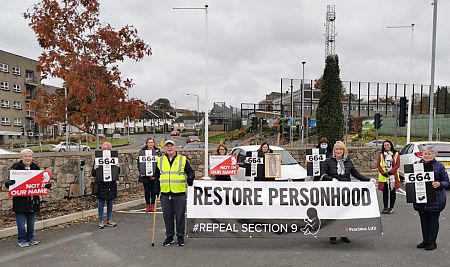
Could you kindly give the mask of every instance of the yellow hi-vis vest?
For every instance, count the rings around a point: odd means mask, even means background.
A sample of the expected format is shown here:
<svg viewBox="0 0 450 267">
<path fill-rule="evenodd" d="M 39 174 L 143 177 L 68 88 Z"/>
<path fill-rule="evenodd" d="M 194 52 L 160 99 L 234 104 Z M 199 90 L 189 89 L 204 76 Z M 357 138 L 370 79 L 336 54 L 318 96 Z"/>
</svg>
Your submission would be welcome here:
<svg viewBox="0 0 450 267">
<path fill-rule="evenodd" d="M 182 155 L 177 154 L 173 162 L 171 167 L 169 161 L 166 155 L 157 158 L 157 165 L 160 171 L 160 187 L 161 193 L 170 193 L 168 192 L 177 193 L 181 193 L 186 192 L 186 176 L 184 171 L 186 163 L 186 157 Z"/>
<path fill-rule="evenodd" d="M 384 155 L 380 153 L 380 165 L 383 170 L 386 174 L 387 171 L 387 168 L 384 159 Z M 380 172 L 378 178 L 379 182 L 387 182 L 387 177 L 383 176 Z M 398 152 L 396 152 L 393 159 L 392 165 L 393 165 L 398 162 L 397 161 L 399 155 Z M 397 170 L 396 180 L 400 181 L 399 180 L 398 171 Z"/>
</svg>

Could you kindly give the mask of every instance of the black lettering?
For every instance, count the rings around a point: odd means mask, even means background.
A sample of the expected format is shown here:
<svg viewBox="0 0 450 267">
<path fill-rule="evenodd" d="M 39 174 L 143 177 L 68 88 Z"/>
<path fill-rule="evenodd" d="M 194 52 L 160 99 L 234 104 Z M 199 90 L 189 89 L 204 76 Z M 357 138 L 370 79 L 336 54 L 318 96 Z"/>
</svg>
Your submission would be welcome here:
<svg viewBox="0 0 450 267">
<path fill-rule="evenodd" d="M 254 191 L 255 189 L 254 196 L 254 204 L 255 206 L 258 205 L 260 206 L 263 205 L 263 204 L 260 199 L 261 199 L 262 188 L 255 188 Z"/>
<path fill-rule="evenodd" d="M 342 187 L 341 197 L 342 205 L 345 206 L 349 206 L 351 201 L 350 200 L 350 189 L 345 187 L 343 189 Z"/>
<path fill-rule="evenodd" d="M 204 191 L 205 195 L 204 200 L 204 205 L 211 205 L 213 204 L 211 200 L 210 201 L 211 196 L 212 196 L 210 192 L 212 189 L 212 187 L 204 187 Z"/>
<path fill-rule="evenodd" d="M 332 187 L 331 190 L 331 205 L 334 206 L 340 206 L 340 188 L 338 187 Z"/>
<path fill-rule="evenodd" d="M 368 188 L 362 188 L 361 197 L 362 206 L 369 206 L 371 203 L 371 197 L 370 192 Z"/>
<path fill-rule="evenodd" d="M 300 188 L 299 192 L 303 199 L 301 200 L 300 201 L 301 205 L 305 206 L 309 205 L 309 199 L 307 195 L 308 191 L 308 189 L 306 188 Z"/>
<path fill-rule="evenodd" d="M 298 197 L 299 193 L 297 189 L 295 188 L 289 188 L 290 205 L 293 206 L 295 201 L 295 205 L 298 206 L 299 206 L 299 202 Z"/>
<path fill-rule="evenodd" d="M 203 205 L 202 203 L 202 199 L 203 191 L 201 187 L 194 187 L 194 205 Z"/>
<path fill-rule="evenodd" d="M 249 188 L 243 188 L 243 205 L 253 205 L 252 202 L 252 198 L 251 200 L 252 194 L 252 190 Z"/>
<path fill-rule="evenodd" d="M 280 193 L 280 205 L 283 206 L 287 206 L 289 203 L 285 200 L 288 198 L 287 189 L 288 188 L 281 188 L 279 189 Z"/>
<path fill-rule="evenodd" d="M 269 205 L 273 205 L 273 199 L 277 198 L 278 196 L 278 190 L 275 188 L 269 188 Z"/>
<path fill-rule="evenodd" d="M 359 188 L 353 188 L 352 191 L 352 205 L 355 206 L 359 206 L 360 204 L 360 200 L 361 196 L 360 193 Z"/>
<path fill-rule="evenodd" d="M 310 201 L 312 206 L 318 206 L 320 202 L 320 200 L 319 202 L 320 196 L 319 189 L 317 188 L 311 188 L 310 193 Z"/>
<path fill-rule="evenodd" d="M 241 205 L 242 201 L 242 193 L 240 188 L 233 188 L 233 204 L 236 205 Z"/>
<path fill-rule="evenodd" d="M 221 205 L 223 200 L 222 199 L 221 194 L 220 196 L 220 192 L 223 190 L 219 187 L 215 187 L 214 190 L 214 197 L 215 195 L 214 204 L 217 205 Z"/>
<path fill-rule="evenodd" d="M 328 187 L 324 188 L 323 186 L 321 189 L 321 205 L 324 206 L 329 206 L 330 204 L 330 188 Z"/>
<path fill-rule="evenodd" d="M 225 190 L 225 201 L 226 203 L 224 204 L 229 205 L 230 205 L 230 192 L 232 188 L 228 187 L 223 187 L 225 188 L 222 188 L 224 192 Z"/>
</svg>

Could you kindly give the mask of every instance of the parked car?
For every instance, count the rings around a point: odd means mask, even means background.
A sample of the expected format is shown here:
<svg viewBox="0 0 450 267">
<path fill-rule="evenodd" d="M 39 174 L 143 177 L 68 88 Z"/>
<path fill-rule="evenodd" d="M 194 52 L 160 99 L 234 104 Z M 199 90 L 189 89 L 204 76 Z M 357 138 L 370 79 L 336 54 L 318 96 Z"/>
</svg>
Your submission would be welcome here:
<svg viewBox="0 0 450 267">
<path fill-rule="evenodd" d="M 283 180 L 304 181 L 307 177 L 307 171 L 301 166 L 298 163 L 284 148 L 274 146 L 270 146 L 274 153 L 278 153 L 281 154 L 281 178 L 276 178 L 276 180 Z M 232 180 L 241 181 L 250 181 L 251 178 L 245 176 L 245 172 L 244 161 L 246 157 L 246 152 L 251 151 L 249 152 L 257 151 L 260 146 L 258 145 L 251 145 L 249 146 L 241 146 L 233 148 L 231 152 L 232 155 L 237 155 L 238 163 L 239 167 L 237 175 L 232 175 L 231 178 Z"/>
<path fill-rule="evenodd" d="M 121 139 L 121 134 L 113 134 L 112 137 L 112 139 Z"/>
<path fill-rule="evenodd" d="M 365 143 L 365 145 L 363 146 L 368 147 L 377 147 L 381 148 L 383 144 L 383 142 L 386 140 L 373 140 L 373 141 Z"/>
<path fill-rule="evenodd" d="M 175 131 L 171 131 L 170 136 L 180 136 L 180 132 L 177 130 L 173 130 Z"/>
<path fill-rule="evenodd" d="M 3 149 L 0 148 L 0 155 L 13 154 L 19 154 L 17 152 L 13 152 Z"/>
<path fill-rule="evenodd" d="M 193 149 L 204 148 L 205 146 L 204 142 L 190 142 L 192 143 L 187 143 L 184 147 L 184 149 Z"/>
<path fill-rule="evenodd" d="M 412 164 L 416 162 L 422 158 L 425 147 L 429 145 L 433 147 L 437 150 L 437 155 L 436 160 L 440 162 L 445 166 L 447 173 L 450 173 L 450 142 L 428 141 L 424 141 L 420 142 L 412 142 L 406 145 L 399 153 L 400 157 L 400 164 L 399 173 L 403 181 L 404 173 L 404 164 Z"/>
<path fill-rule="evenodd" d="M 196 142 L 200 142 L 200 140 L 198 136 L 190 136 L 186 139 L 186 143 Z"/>
<path fill-rule="evenodd" d="M 66 142 L 62 142 L 54 146 L 49 150 L 56 152 L 75 151 L 89 151 L 90 149 L 88 146 L 79 144 L 74 142 L 69 142 L 68 146 L 66 146 Z"/>
</svg>

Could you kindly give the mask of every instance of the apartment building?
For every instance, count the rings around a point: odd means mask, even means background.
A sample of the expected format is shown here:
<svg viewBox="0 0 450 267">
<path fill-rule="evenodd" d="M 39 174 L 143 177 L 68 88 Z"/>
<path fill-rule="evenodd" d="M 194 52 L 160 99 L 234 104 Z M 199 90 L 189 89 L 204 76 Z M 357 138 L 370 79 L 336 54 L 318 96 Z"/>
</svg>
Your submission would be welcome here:
<svg viewBox="0 0 450 267">
<path fill-rule="evenodd" d="M 37 86 L 40 86 L 40 72 L 35 71 L 39 61 L 31 59 L 5 51 L 0 50 L 0 115 L 1 119 L 0 130 L 0 146 L 16 143 L 22 143 L 34 137 L 38 133 L 37 128 L 33 120 L 33 113 L 27 109 L 28 103 L 35 98 Z"/>
</svg>

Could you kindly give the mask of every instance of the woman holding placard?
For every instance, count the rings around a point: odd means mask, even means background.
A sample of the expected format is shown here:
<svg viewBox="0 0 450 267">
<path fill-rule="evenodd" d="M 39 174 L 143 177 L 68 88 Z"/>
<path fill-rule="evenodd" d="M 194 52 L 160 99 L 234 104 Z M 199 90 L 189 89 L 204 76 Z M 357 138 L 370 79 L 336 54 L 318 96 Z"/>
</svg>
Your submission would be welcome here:
<svg viewBox="0 0 450 267">
<path fill-rule="evenodd" d="M 225 145 L 221 144 L 220 143 L 216 150 L 217 154 L 217 155 L 224 156 L 228 155 L 227 154 L 227 147 Z M 216 181 L 231 181 L 231 179 L 230 175 L 216 175 L 214 176 Z"/>
<path fill-rule="evenodd" d="M 267 153 L 273 153 L 273 152 L 272 148 L 271 150 L 268 143 L 267 142 L 263 142 L 260 147 L 257 151 L 258 153 L 258 157 L 263 158 L 264 160 L 266 152 Z M 265 175 L 264 165 L 260 164 L 262 165 L 257 165 L 259 166 L 257 167 L 262 169 L 262 171 L 258 171 L 259 176 L 254 177 L 254 181 L 275 181 L 275 178 L 266 178 Z M 265 162 L 265 164 L 269 164 L 267 163 Z"/>
<path fill-rule="evenodd" d="M 445 190 L 449 185 L 449 178 L 444 165 L 436 160 L 437 153 L 436 149 L 431 146 L 427 146 L 423 152 L 423 156 L 420 162 L 423 163 L 433 163 L 434 180 L 431 184 L 436 191 L 436 197 L 437 201 L 430 203 L 413 203 L 414 210 L 418 211 L 420 219 L 423 241 L 417 245 L 417 248 L 423 248 L 426 250 L 433 250 L 437 248 L 436 241 L 439 229 L 439 220 L 440 212 L 446 207 L 446 195 Z"/>
<path fill-rule="evenodd" d="M 393 207 L 394 207 L 396 199 L 396 190 L 400 187 L 400 183 L 399 176 L 397 171 L 400 166 L 400 160 L 399 153 L 395 150 L 393 145 L 390 140 L 384 140 L 382 148 L 381 153 L 378 154 L 377 161 L 377 167 L 379 172 L 378 185 L 378 189 L 383 192 L 383 202 L 384 208 L 381 213 L 386 214 L 392 214 L 394 211 Z M 388 201 L 390 197 L 389 209 L 388 206 Z"/>
<path fill-rule="evenodd" d="M 146 173 L 140 173 L 138 181 L 142 183 L 143 183 L 145 200 L 146 202 L 146 212 L 153 212 L 155 209 L 156 194 L 155 193 L 155 179 L 154 175 L 148 176 L 144 174 Z M 146 145 L 140 150 L 143 151 L 150 150 L 152 151 L 152 155 L 161 156 L 161 154 L 160 149 L 155 146 L 155 142 L 153 138 L 149 137 L 146 141 Z M 139 162 L 138 160 L 138 164 L 140 164 Z"/>
<path fill-rule="evenodd" d="M 39 241 L 35 239 L 34 229 L 36 214 L 40 209 L 40 196 L 17 196 L 13 198 L 13 205 L 12 209 L 15 213 L 18 233 L 18 245 L 21 247 L 26 247 L 39 244 Z M 21 160 L 13 164 L 10 168 L 10 170 L 40 170 L 40 168 L 33 160 L 33 151 L 29 149 L 24 149 L 20 152 L 21 156 Z M 16 181 L 12 179 L 5 180 L 5 186 L 8 188 L 16 183 Z M 44 188 L 50 189 L 51 185 L 49 182 Z"/>
<path fill-rule="evenodd" d="M 115 180 L 111 181 L 97 181 L 98 185 L 98 210 L 99 228 L 102 229 L 106 226 L 114 227 L 118 225 L 112 220 L 113 208 L 113 202 L 116 197 L 117 199 L 117 184 Z M 104 142 L 101 146 L 101 150 L 112 150 L 112 144 L 108 142 Z M 101 166 L 94 164 L 91 174 L 94 177 L 98 176 L 96 170 Z M 107 208 L 107 221 L 105 225 L 104 218 L 104 209 L 105 201 Z"/>
</svg>

